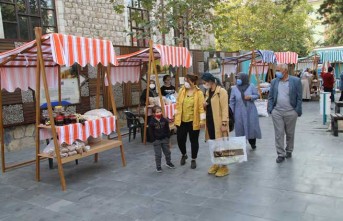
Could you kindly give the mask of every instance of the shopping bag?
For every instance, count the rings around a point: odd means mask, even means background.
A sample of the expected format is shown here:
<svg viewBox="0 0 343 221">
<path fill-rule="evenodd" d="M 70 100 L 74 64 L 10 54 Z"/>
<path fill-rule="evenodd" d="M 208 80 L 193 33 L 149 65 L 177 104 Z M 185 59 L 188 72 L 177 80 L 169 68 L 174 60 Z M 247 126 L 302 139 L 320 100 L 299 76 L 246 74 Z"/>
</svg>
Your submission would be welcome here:
<svg viewBox="0 0 343 221">
<path fill-rule="evenodd" d="M 227 137 L 214 140 L 210 140 L 208 141 L 210 154 L 212 163 L 214 164 L 229 165 L 227 164 L 240 163 L 246 161 L 247 161 L 246 143 L 246 139 L 245 135 L 240 137 L 231 137 L 229 138 Z"/>
<path fill-rule="evenodd" d="M 256 101 L 254 102 L 257 109 L 258 115 L 264 117 L 268 117 L 269 115 L 267 109 L 268 104 L 268 100 L 260 99 L 256 99 L 258 100 L 254 100 Z"/>
</svg>

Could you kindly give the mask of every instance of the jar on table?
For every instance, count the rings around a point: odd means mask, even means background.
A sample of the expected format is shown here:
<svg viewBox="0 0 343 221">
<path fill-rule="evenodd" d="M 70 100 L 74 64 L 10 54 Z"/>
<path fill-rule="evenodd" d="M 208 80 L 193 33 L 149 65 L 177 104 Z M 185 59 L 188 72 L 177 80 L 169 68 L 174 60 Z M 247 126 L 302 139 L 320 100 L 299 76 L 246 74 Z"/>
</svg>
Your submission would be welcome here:
<svg viewBox="0 0 343 221">
<path fill-rule="evenodd" d="M 67 113 L 64 117 L 64 124 L 67 125 L 71 124 L 70 114 L 69 116 Z"/>
<path fill-rule="evenodd" d="M 77 123 L 77 119 L 76 115 L 73 114 L 69 116 L 69 118 L 72 124 L 73 123 Z"/>
<path fill-rule="evenodd" d="M 55 122 L 56 126 L 63 126 L 64 124 L 64 116 L 60 114 L 61 115 L 57 115 L 55 118 Z"/>
</svg>

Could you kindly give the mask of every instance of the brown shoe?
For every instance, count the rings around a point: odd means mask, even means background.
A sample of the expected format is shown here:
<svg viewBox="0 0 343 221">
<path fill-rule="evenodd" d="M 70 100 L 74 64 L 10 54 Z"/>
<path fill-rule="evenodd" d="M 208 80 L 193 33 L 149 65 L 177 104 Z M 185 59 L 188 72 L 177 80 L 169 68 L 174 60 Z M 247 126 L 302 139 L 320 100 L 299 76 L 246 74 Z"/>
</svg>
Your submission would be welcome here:
<svg viewBox="0 0 343 221">
<path fill-rule="evenodd" d="M 217 170 L 218 172 L 219 166 L 220 165 L 215 164 L 213 164 L 208 170 L 208 174 L 216 174 Z"/>
<path fill-rule="evenodd" d="M 223 166 L 221 166 L 215 174 L 216 177 L 223 177 L 229 175 L 230 171 L 229 168 L 225 165 Z"/>
</svg>

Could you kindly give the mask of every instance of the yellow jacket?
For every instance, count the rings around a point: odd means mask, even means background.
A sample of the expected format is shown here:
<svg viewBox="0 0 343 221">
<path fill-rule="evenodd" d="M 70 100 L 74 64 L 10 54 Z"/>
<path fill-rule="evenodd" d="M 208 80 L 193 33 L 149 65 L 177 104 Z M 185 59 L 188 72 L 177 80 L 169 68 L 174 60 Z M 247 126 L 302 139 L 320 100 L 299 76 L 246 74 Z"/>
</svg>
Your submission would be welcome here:
<svg viewBox="0 0 343 221">
<path fill-rule="evenodd" d="M 227 122 L 228 125 L 229 117 L 229 104 L 228 95 L 227 91 L 223 88 L 219 86 L 218 85 L 211 99 L 211 104 L 213 117 L 215 132 L 215 138 L 217 139 L 223 137 L 223 132 L 221 131 L 222 123 L 223 122 Z M 206 140 L 208 140 L 209 139 L 207 129 L 206 127 Z M 206 96 L 206 100 L 207 100 L 209 96 L 209 92 L 207 89 Z"/>
<path fill-rule="evenodd" d="M 196 86 L 196 90 L 194 94 L 194 111 L 193 126 L 193 130 L 200 130 L 201 121 L 204 121 L 206 118 L 206 116 L 203 105 L 204 103 L 204 96 L 202 91 L 197 87 Z M 183 102 L 186 95 L 186 91 L 185 87 L 182 87 L 179 91 L 179 93 L 176 104 L 175 115 L 175 119 L 174 123 L 177 127 L 181 125 L 182 113 Z"/>
</svg>

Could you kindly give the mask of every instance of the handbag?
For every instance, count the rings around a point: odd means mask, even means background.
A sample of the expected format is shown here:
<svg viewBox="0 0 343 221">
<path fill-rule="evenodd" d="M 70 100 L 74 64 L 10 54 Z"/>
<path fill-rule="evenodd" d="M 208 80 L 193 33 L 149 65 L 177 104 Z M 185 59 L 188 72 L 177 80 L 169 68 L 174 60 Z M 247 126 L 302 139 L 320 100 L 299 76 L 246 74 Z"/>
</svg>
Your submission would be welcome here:
<svg viewBox="0 0 343 221">
<path fill-rule="evenodd" d="M 227 137 L 221 138 L 214 140 L 208 140 L 210 154 L 212 163 L 215 164 L 226 165 L 235 163 L 239 163 L 247 161 L 246 143 L 246 139 L 245 135 L 240 137 Z"/>
</svg>

